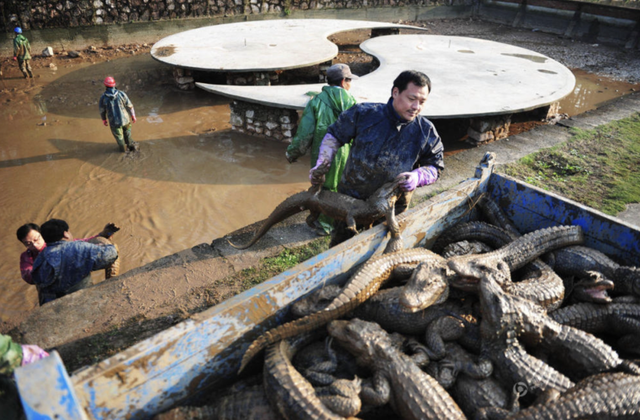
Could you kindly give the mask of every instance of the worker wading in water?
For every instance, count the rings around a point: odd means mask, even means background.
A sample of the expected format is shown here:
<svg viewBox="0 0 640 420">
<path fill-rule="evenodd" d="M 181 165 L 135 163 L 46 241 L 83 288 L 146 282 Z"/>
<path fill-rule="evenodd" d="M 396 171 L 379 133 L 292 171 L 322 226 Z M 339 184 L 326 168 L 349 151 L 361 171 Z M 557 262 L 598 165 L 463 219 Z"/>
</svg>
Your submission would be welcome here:
<svg viewBox="0 0 640 420">
<path fill-rule="evenodd" d="M 138 149 L 137 143 L 133 141 L 131 133 L 131 124 L 137 121 L 133 105 L 127 95 L 123 92 L 116 89 L 116 83 L 113 77 L 106 77 L 104 81 L 106 88 L 100 99 L 99 104 L 100 115 L 104 125 L 109 126 L 121 152 L 134 151 Z"/>
<path fill-rule="evenodd" d="M 13 59 L 18 61 L 19 67 L 25 78 L 29 77 L 33 78 L 32 70 L 30 64 L 31 57 L 30 52 L 30 44 L 27 38 L 22 35 L 22 29 L 19 27 L 15 27 L 14 31 L 16 34 L 13 45 L 14 47 L 14 55 Z"/>
</svg>

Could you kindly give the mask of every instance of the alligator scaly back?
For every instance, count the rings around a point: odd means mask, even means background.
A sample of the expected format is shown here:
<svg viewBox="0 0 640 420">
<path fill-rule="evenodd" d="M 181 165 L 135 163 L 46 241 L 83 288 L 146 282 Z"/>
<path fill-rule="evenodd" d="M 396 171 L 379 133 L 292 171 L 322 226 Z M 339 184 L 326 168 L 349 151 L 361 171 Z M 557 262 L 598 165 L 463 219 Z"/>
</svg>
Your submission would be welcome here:
<svg viewBox="0 0 640 420">
<path fill-rule="evenodd" d="M 349 229 L 357 233 L 356 225 L 369 226 L 377 220 L 386 216 L 388 227 L 392 235 L 391 248 L 395 250 L 403 245 L 400 239 L 400 227 L 395 219 L 394 206 L 399 196 L 410 197 L 410 194 L 404 193 L 398 188 L 403 178 L 397 178 L 391 182 L 385 183 L 369 197 L 365 200 L 357 199 L 348 195 L 312 186 L 309 190 L 295 194 L 282 202 L 271 214 L 248 243 L 241 245 L 230 243 L 234 248 L 245 249 L 256 243 L 273 225 L 305 210 L 309 210 L 311 214 L 307 219 L 308 225 L 322 213 L 336 220 L 345 221 Z"/>
<path fill-rule="evenodd" d="M 389 254 L 385 254 L 372 258 L 361 266 L 349 280 L 342 291 L 325 310 L 318 312 L 279 326 L 266 332 L 252 343 L 244 354 L 239 371 L 242 371 L 247 364 L 254 356 L 268 345 L 280 340 L 305 332 L 310 331 L 344 315 L 371 297 L 390 276 L 395 267 L 402 264 L 417 264 L 435 259 L 440 261 L 441 257 L 426 249 L 414 248 Z"/>
</svg>

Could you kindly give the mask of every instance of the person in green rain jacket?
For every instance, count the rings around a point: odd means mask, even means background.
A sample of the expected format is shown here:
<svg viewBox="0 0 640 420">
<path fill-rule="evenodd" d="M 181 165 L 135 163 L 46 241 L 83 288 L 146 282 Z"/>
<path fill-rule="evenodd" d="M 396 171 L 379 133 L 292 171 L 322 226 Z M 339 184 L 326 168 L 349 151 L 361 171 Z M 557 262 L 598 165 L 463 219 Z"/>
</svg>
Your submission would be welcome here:
<svg viewBox="0 0 640 420">
<path fill-rule="evenodd" d="M 30 64 L 31 57 L 30 52 L 31 48 L 28 39 L 22 35 L 22 30 L 20 27 L 16 27 L 14 31 L 16 35 L 13 42 L 14 50 L 14 55 L 13 59 L 18 61 L 19 67 L 25 78 L 29 77 L 33 78 L 32 70 Z"/>
<path fill-rule="evenodd" d="M 312 168 L 318 157 L 320 145 L 329 126 L 334 123 L 342 112 L 356 104 L 355 98 L 348 92 L 351 86 L 351 80 L 359 78 L 352 74 L 348 65 L 344 64 L 337 64 L 330 67 L 327 71 L 327 79 L 329 86 L 324 86 L 322 92 L 313 97 L 305 107 L 296 134 L 287 149 L 286 156 L 289 162 L 293 163 L 310 149 L 311 164 Z M 350 145 L 346 144 L 339 149 L 328 173 L 322 187 L 335 192 L 349 155 Z M 332 221 L 329 217 L 322 215 L 318 220 L 319 226 L 326 234 L 330 233 Z"/>
</svg>

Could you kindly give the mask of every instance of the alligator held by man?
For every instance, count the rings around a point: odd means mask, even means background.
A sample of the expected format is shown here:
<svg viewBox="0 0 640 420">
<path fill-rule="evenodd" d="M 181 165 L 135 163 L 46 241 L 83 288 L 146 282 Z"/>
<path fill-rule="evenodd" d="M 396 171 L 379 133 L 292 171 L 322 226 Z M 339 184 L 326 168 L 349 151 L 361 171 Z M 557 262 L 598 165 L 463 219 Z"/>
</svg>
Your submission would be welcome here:
<svg viewBox="0 0 640 420">
<path fill-rule="evenodd" d="M 387 224 L 392 236 L 392 242 L 397 244 L 400 235 L 398 226 L 395 216 L 395 203 L 401 195 L 405 195 L 405 199 L 408 204 L 413 193 L 400 191 L 399 185 L 404 178 L 397 178 L 392 182 L 386 183 L 375 192 L 372 196 L 365 200 L 360 200 L 344 194 L 327 190 L 318 191 L 317 187 L 312 187 L 308 190 L 293 195 L 280 203 L 246 244 L 236 244 L 229 241 L 232 246 L 238 249 L 245 249 L 255 244 L 274 225 L 298 213 L 309 210 L 310 214 L 305 221 L 311 227 L 320 214 L 324 214 L 336 220 L 346 221 L 349 229 L 357 233 L 356 226 L 369 226 L 382 217 L 386 217 Z"/>
</svg>

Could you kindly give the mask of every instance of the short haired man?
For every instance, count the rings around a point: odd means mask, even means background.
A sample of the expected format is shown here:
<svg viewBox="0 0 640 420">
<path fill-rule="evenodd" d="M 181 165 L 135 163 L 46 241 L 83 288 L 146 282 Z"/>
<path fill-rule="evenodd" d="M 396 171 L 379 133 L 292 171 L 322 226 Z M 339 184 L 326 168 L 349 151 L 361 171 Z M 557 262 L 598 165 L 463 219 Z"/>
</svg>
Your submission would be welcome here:
<svg viewBox="0 0 640 420">
<path fill-rule="evenodd" d="M 307 104 L 301 118 L 296 134 L 287 149 L 286 156 L 289 162 L 293 163 L 310 149 L 311 164 L 313 168 L 318 157 L 321 142 L 326 133 L 329 126 L 334 123 L 342 112 L 356 104 L 356 99 L 348 92 L 351 87 L 351 81 L 359 77 L 352 74 L 348 65 L 344 64 L 335 64 L 326 70 L 328 86 L 323 86 L 322 92 L 313 97 Z M 323 187 L 331 191 L 336 191 L 349 154 L 350 144 L 346 143 L 338 149 L 329 170 L 326 174 Z M 318 220 L 320 227 L 326 232 L 330 232 L 332 220 L 322 215 Z"/>
<path fill-rule="evenodd" d="M 47 244 L 46 248 L 40 252 L 33 265 L 32 279 L 38 290 L 40 304 L 43 304 L 91 285 L 91 272 L 105 268 L 116 261 L 118 254 L 116 247 L 112 244 L 95 244 L 82 241 L 75 241 L 67 223 L 63 220 L 57 219 L 51 219 L 40 226 L 41 234 Z"/>
<path fill-rule="evenodd" d="M 120 152 L 133 151 L 137 150 L 137 143 L 133 141 L 131 131 L 131 124 L 137 121 L 134 108 L 132 103 L 126 94 L 116 88 L 116 83 L 114 77 L 106 77 L 104 81 L 105 91 L 102 95 L 99 101 L 99 110 L 103 125 L 109 126 L 114 137 L 119 147 Z"/>
<path fill-rule="evenodd" d="M 28 77 L 33 78 L 32 70 L 30 65 L 31 55 L 30 56 L 31 49 L 30 44 L 28 39 L 22 35 L 22 29 L 19 27 L 15 27 L 14 31 L 16 35 L 14 39 L 13 45 L 14 49 L 13 54 L 14 55 L 13 59 L 18 61 L 19 67 L 24 76 L 25 80 Z"/>
<path fill-rule="evenodd" d="M 18 228 L 16 234 L 18 240 L 24 245 L 26 249 L 20 256 L 20 266 L 21 276 L 24 281 L 30 285 L 34 284 L 31 276 L 34 262 L 38 255 L 46 246 L 45 241 L 40 232 L 40 226 L 34 223 L 26 223 Z M 112 223 L 108 223 L 99 234 L 86 238 L 77 240 L 96 243 L 98 236 L 109 240 L 120 228 Z M 111 269 L 110 273 L 114 272 Z"/>
<path fill-rule="evenodd" d="M 338 191 L 359 199 L 366 199 L 384 184 L 402 176 L 407 178 L 400 186 L 404 191 L 413 191 L 418 187 L 435 183 L 444 167 L 443 156 L 444 150 L 441 139 L 432 123 L 420 113 L 431 90 L 431 81 L 424 73 L 412 70 L 408 70 L 401 73 L 394 81 L 389 101 L 385 104 L 381 103 L 364 103 L 358 104 L 342 113 L 336 122 L 330 126 L 322 142 L 316 164 L 310 171 L 310 181 L 315 185 L 323 182 L 328 163 L 332 162 L 338 148 L 353 139 L 350 155 L 338 187 Z M 330 246 L 336 245 L 352 236 L 345 228 L 345 223 L 336 223 Z"/>
</svg>

